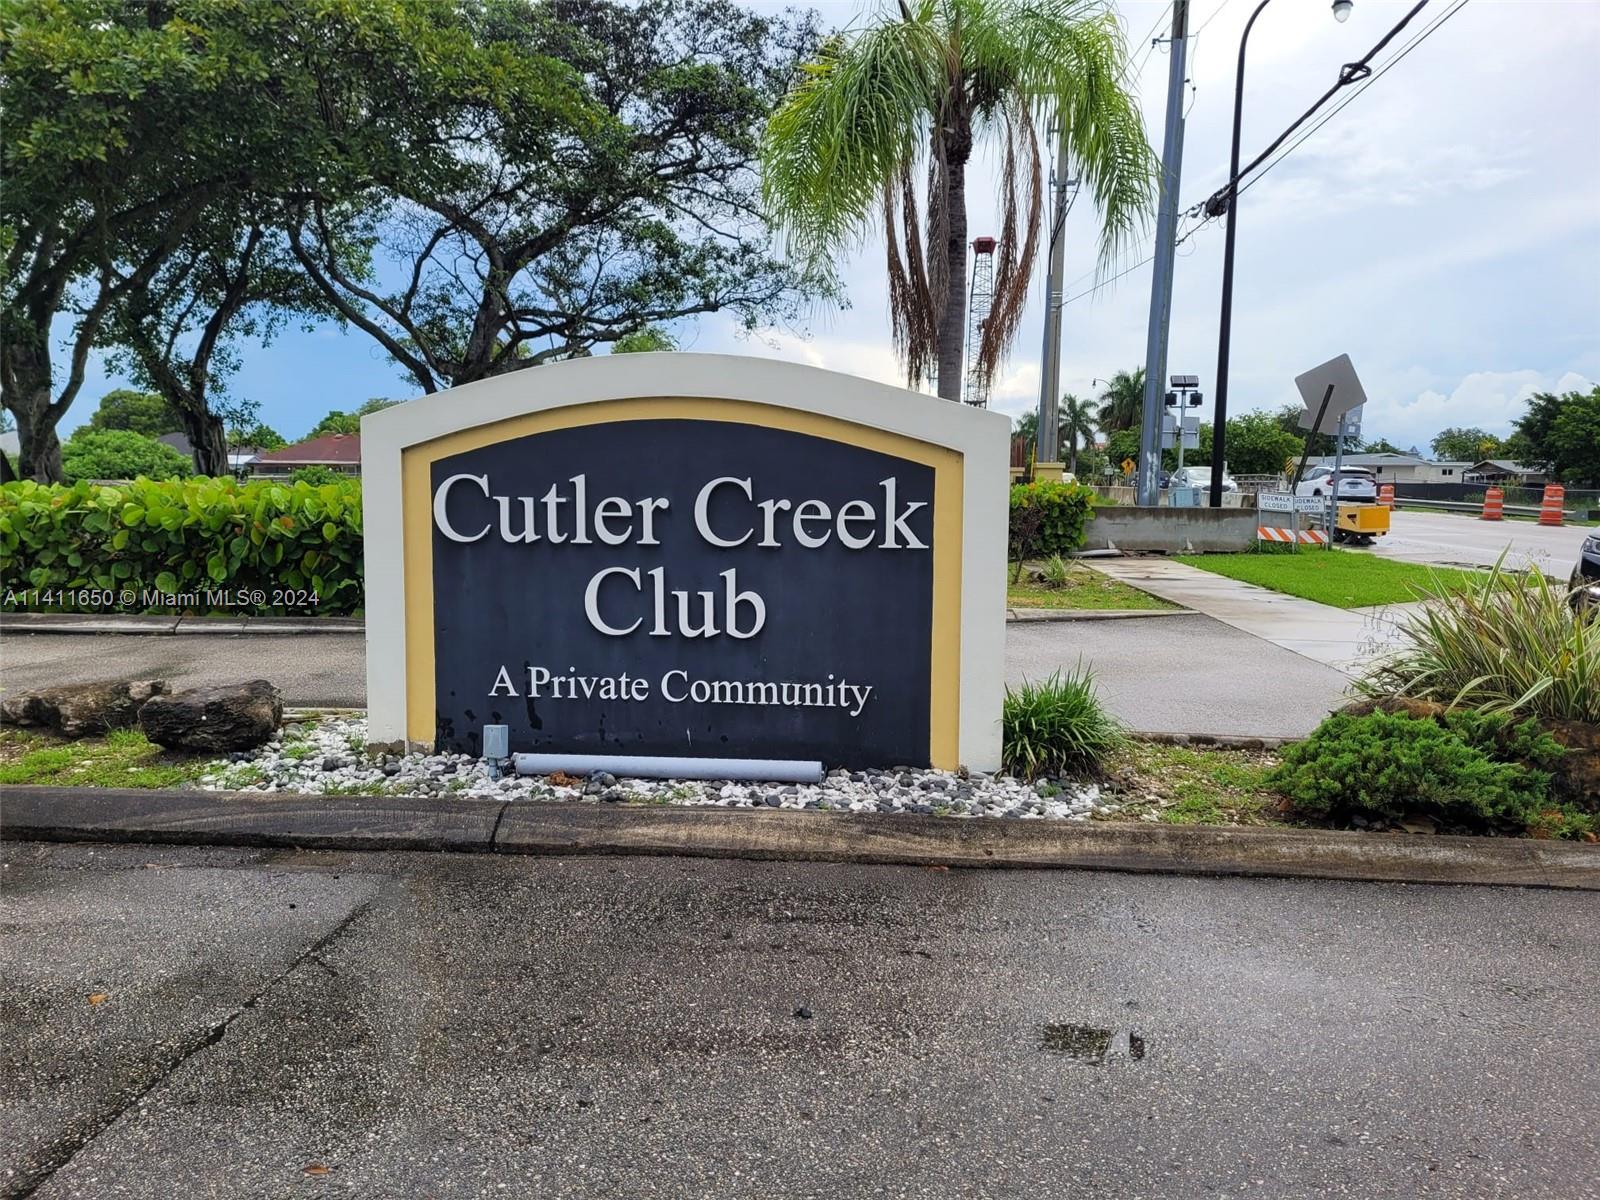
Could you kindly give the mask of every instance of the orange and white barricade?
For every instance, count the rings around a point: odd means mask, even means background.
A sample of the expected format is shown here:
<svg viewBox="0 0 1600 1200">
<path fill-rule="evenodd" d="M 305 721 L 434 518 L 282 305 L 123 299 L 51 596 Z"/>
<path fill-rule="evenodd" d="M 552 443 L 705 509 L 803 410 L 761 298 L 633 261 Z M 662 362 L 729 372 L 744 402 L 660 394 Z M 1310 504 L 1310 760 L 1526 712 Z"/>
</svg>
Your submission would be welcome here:
<svg viewBox="0 0 1600 1200">
<path fill-rule="evenodd" d="M 1503 505 L 1504 493 L 1502 488 L 1496 487 L 1489 487 L 1486 491 L 1480 519 L 1488 521 L 1499 521 L 1503 519 Z"/>
<path fill-rule="evenodd" d="M 1562 526 L 1564 518 L 1564 486 L 1549 483 L 1544 489 L 1538 523 L 1545 526 Z"/>
<path fill-rule="evenodd" d="M 1396 506 L 1394 488 L 1394 484 L 1384 484 L 1379 487 L 1378 504 L 1392 511 Z"/>
<path fill-rule="evenodd" d="M 1295 543 L 1320 545 L 1326 543 L 1327 537 L 1325 531 L 1310 529 L 1295 530 L 1262 525 L 1258 526 L 1257 535 L 1260 541 L 1291 544 Z"/>
</svg>

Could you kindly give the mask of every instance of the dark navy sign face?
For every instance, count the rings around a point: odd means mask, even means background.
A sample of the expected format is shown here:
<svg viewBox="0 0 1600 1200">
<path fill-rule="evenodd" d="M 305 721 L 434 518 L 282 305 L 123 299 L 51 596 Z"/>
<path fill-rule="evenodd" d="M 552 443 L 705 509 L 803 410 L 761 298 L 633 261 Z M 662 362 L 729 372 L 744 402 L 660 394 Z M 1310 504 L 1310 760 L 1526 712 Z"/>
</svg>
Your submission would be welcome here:
<svg viewBox="0 0 1600 1200">
<path fill-rule="evenodd" d="M 435 647 L 439 749 L 477 754 L 484 723 L 507 723 L 513 750 L 602 754 L 819 759 L 828 765 L 926 764 L 929 760 L 934 470 L 919 463 L 806 434 L 713 420 L 640 420 L 539 433 L 439 460 L 432 465 Z"/>
</svg>

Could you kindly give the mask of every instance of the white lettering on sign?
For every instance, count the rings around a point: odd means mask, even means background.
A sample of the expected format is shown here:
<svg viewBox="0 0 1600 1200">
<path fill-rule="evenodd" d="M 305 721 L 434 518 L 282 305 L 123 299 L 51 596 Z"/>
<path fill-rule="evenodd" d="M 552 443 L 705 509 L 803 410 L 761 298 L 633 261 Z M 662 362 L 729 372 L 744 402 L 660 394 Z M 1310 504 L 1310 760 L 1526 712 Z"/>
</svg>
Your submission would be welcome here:
<svg viewBox="0 0 1600 1200">
<path fill-rule="evenodd" d="M 495 494 L 489 476 L 461 473 L 442 480 L 433 497 L 433 521 L 444 538 L 468 545 L 496 533 L 509 544 L 657 546 L 670 504 L 665 497 L 628 498 L 612 495 L 590 501 L 587 477 L 581 473 L 551 485 L 541 497 Z M 880 480 L 881 498 L 848 500 L 834 509 L 823 499 L 757 498 L 753 479 L 725 476 L 707 481 L 696 496 L 693 514 L 694 531 L 707 544 L 724 550 L 744 546 L 759 534 L 758 547 L 820 549 L 835 539 L 845 548 L 926 551 L 928 546 L 907 523 L 927 502 L 899 502 L 895 476 Z M 592 628 L 608 636 L 627 637 L 648 624 L 648 637 L 709 638 L 726 635 L 738 639 L 752 638 L 766 623 L 766 605 L 760 594 L 739 588 L 735 570 L 723 570 L 721 591 L 668 589 L 664 569 L 617 565 L 601 569 L 586 582 L 583 610 Z M 649 616 L 625 604 L 649 591 Z M 712 516 L 713 496 L 720 512 L 715 525 Z"/>
<path fill-rule="evenodd" d="M 874 691 L 874 685 L 853 683 L 830 672 L 824 681 L 709 680 L 693 677 L 686 669 L 674 668 L 664 673 L 658 683 L 659 695 L 669 703 L 727 704 L 781 707 L 827 707 L 845 709 L 851 717 L 860 717 Z M 519 694 L 507 666 L 500 666 L 489 695 L 542 700 L 647 701 L 653 693 L 650 682 L 624 672 L 615 676 L 581 675 L 575 666 L 561 672 L 542 666 L 527 666 L 525 690 Z"/>
</svg>

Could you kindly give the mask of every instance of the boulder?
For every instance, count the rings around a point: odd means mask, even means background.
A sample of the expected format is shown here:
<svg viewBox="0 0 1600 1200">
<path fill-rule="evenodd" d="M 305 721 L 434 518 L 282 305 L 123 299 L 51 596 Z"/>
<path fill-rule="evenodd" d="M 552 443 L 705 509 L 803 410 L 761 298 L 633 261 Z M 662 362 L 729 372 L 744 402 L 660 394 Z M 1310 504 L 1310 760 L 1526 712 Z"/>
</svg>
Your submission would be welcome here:
<svg viewBox="0 0 1600 1200">
<path fill-rule="evenodd" d="M 193 689 L 152 697 L 139 711 L 139 724 L 149 739 L 168 748 L 213 753 L 254 748 L 272 738 L 282 720 L 282 698 L 275 686 L 263 679 L 234 685 Z"/>
<path fill-rule="evenodd" d="M 108 681 L 62 686 L 15 693 L 0 700 L 0 724 L 48 728 L 68 738 L 79 738 L 135 725 L 142 706 L 150 699 L 168 691 L 168 684 L 163 680 Z"/>
<path fill-rule="evenodd" d="M 1553 721 L 1546 723 L 1553 737 L 1568 750 L 1556 774 L 1557 787 L 1570 798 L 1592 810 L 1600 811 L 1600 725 L 1571 721 Z"/>
</svg>

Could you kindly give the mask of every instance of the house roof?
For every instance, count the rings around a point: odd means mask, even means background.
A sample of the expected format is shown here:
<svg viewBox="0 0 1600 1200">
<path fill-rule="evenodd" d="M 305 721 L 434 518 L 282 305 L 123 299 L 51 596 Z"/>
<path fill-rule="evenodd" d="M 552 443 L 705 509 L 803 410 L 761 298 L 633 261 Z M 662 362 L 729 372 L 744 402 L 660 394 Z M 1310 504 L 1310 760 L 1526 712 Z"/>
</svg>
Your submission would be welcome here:
<svg viewBox="0 0 1600 1200">
<path fill-rule="evenodd" d="M 1485 473 L 1485 469 L 1509 474 L 1526 475 L 1536 475 L 1544 473 L 1539 468 L 1509 460 L 1483 460 L 1472 465 L 1471 470 L 1475 473 Z"/>
<path fill-rule="evenodd" d="M 293 445 L 261 454 L 256 461 L 260 463 L 271 463 L 305 465 L 340 465 L 359 464 L 360 458 L 360 434 L 328 434 Z"/>
<path fill-rule="evenodd" d="M 1415 456 L 1390 452 L 1381 452 L 1369 454 L 1346 454 L 1343 459 L 1344 465 L 1378 467 L 1417 466 L 1426 465 L 1427 460 Z M 1333 465 L 1336 456 L 1326 455 L 1324 456 L 1312 456 L 1309 461 L 1317 465 Z"/>
</svg>

